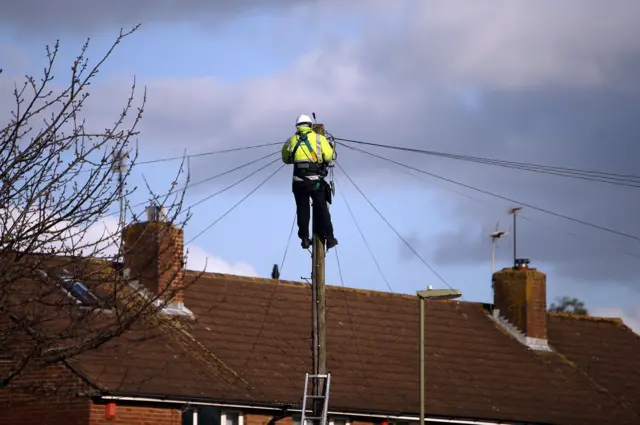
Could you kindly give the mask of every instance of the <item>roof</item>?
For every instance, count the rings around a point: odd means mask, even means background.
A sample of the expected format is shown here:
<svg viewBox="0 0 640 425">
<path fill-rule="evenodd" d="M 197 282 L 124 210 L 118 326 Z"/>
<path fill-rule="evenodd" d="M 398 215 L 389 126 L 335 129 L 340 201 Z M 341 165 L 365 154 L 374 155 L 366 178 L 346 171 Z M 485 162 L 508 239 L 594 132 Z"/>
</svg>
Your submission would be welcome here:
<svg viewBox="0 0 640 425">
<path fill-rule="evenodd" d="M 556 352 L 535 352 L 522 345 L 491 320 L 482 304 L 456 301 L 427 301 L 425 331 L 426 349 L 426 412 L 434 416 L 564 424 L 638 423 L 638 377 L 629 385 L 617 381 L 622 371 L 636 371 L 640 363 L 637 351 L 640 340 L 631 330 L 613 321 L 589 321 L 572 317 L 552 316 L 549 322 L 550 343 Z M 198 319 L 187 327 L 194 336 L 252 384 L 265 389 L 266 402 L 301 403 L 305 373 L 310 371 L 311 290 L 308 284 L 208 273 L 185 291 L 185 303 Z M 417 297 L 411 296 L 326 286 L 328 367 L 332 371 L 331 409 L 335 411 L 390 412 L 397 414 L 418 414 L 418 316 Z M 604 345 L 629 347 L 607 356 Z M 588 353 L 593 352 L 603 356 L 595 362 Z"/>
<path fill-rule="evenodd" d="M 185 303 L 196 318 L 181 317 L 179 321 L 162 316 L 147 317 L 116 338 L 70 359 L 69 367 L 105 394 L 156 396 L 279 405 L 301 404 L 305 373 L 311 372 L 311 292 L 309 284 L 208 273 L 199 276 L 185 291 Z M 453 301 L 426 301 L 426 411 L 429 416 L 532 423 L 575 424 L 627 424 L 640 422 L 640 377 L 638 373 L 640 338 L 619 321 L 550 313 L 548 327 L 551 352 L 535 352 L 524 346 L 491 319 L 484 304 Z M 328 366 L 332 373 L 331 411 L 418 416 L 418 312 L 416 296 L 326 286 Z M 187 272 L 186 279 L 194 281 L 196 272 Z"/>
<path fill-rule="evenodd" d="M 77 304 L 77 300 L 86 300 L 87 296 L 75 298 L 56 286 L 61 270 L 78 269 L 69 280 L 82 283 L 91 292 L 99 295 L 108 290 L 107 285 L 114 284 L 109 263 L 96 261 L 85 262 L 68 258 L 39 260 L 34 264 L 49 277 L 31 270 L 11 286 L 6 305 L 10 310 L 10 317 L 15 323 L 28 325 L 29 331 L 37 330 L 41 354 L 32 367 L 38 367 L 64 359 L 66 365 L 92 387 L 102 393 L 138 395 L 147 394 L 193 397 L 205 397 L 211 394 L 224 394 L 228 397 L 246 399 L 259 396 L 255 388 L 242 379 L 220 359 L 186 332 L 174 318 L 144 311 L 135 303 L 141 299 L 131 287 L 120 286 L 118 293 L 121 303 L 104 305 L 106 309 L 93 311 Z M 17 327 L 11 330 L 11 341 L 18 341 L 23 336 Z M 16 360 L 23 351 L 19 349 L 14 354 L 9 350 L 2 350 L 2 354 Z M 18 379 L 12 384 L 17 391 L 22 384 Z M 138 313 L 138 318 L 127 324 L 127 319 Z M 26 300 L 30 301 L 29 308 L 23 308 Z M 28 338 L 29 343 L 33 345 L 33 338 Z M 82 343 L 87 347 L 77 349 Z M 102 275 L 97 277 L 97 269 Z"/>
</svg>

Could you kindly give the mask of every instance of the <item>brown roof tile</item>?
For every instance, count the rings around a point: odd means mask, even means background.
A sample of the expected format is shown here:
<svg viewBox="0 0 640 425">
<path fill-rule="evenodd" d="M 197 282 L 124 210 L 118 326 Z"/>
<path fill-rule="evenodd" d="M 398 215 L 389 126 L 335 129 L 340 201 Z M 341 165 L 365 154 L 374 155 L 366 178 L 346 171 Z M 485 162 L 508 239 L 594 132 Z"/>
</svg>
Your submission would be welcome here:
<svg viewBox="0 0 640 425">
<path fill-rule="evenodd" d="M 638 423 L 638 418 L 562 356 L 554 353 L 538 353 L 531 351 L 509 336 L 488 317 L 481 304 L 464 302 L 428 302 L 426 314 L 426 411 L 432 415 L 567 424 Z M 195 337 L 254 385 L 260 386 L 267 395 L 263 402 L 301 403 L 305 372 L 310 372 L 310 312 L 311 294 L 309 285 L 260 279 L 208 274 L 186 291 L 185 304 L 197 315 L 197 321 L 188 329 Z M 416 297 L 333 287 L 327 287 L 328 366 L 332 373 L 331 409 L 417 413 L 418 378 L 418 306 Z M 634 357 L 628 357 L 629 361 L 639 363 Z"/>
<path fill-rule="evenodd" d="M 640 336 L 624 325 L 617 319 L 608 319 L 566 314 L 551 313 L 549 320 L 549 340 L 565 357 L 597 384 L 604 388 L 631 409 L 640 414 L 640 371 L 638 367 L 640 362 Z"/>
<path fill-rule="evenodd" d="M 177 322 L 152 318 L 137 323 L 121 337 L 79 355 L 71 362 L 72 368 L 104 390 L 131 395 L 159 395 L 268 403 L 301 404 L 305 373 L 311 370 L 311 290 L 307 284 L 207 273 L 185 291 L 185 305 L 196 314 L 196 319 Z M 426 302 L 426 406 L 428 415 L 518 422 L 591 425 L 639 423 L 640 379 L 638 372 L 640 338 L 618 323 L 551 315 L 549 322 L 549 342 L 557 352 L 536 352 L 529 350 L 492 321 L 480 303 L 452 302 Z M 416 297 L 327 286 L 328 367 L 332 372 L 331 410 L 416 414 L 418 409 L 418 307 Z M 60 320 L 49 325 L 60 326 Z"/>
<path fill-rule="evenodd" d="M 27 324 L 30 329 L 38 329 L 43 351 L 53 353 L 37 359 L 40 363 L 60 360 L 55 353 L 71 354 L 70 358 L 63 356 L 71 368 L 99 389 L 111 393 L 117 393 L 198 397 L 206 397 L 212 394 L 222 395 L 226 398 L 247 400 L 261 396 L 252 386 L 240 377 L 213 353 L 208 350 L 180 326 L 179 322 L 163 315 L 150 315 L 145 313 L 120 335 L 101 343 L 101 338 L 113 332 L 121 331 L 127 318 L 139 311 L 132 288 L 120 287 L 118 292 L 120 299 L 130 307 L 119 305 L 119 314 L 106 310 L 96 314 L 88 310 L 78 308 L 74 299 L 55 286 L 55 281 L 47 278 L 37 279 L 33 278 L 16 281 L 5 301 L 11 315 L 12 320 Z M 97 293 L 104 292 L 112 282 L 83 275 L 81 279 L 90 289 Z M 49 260 L 44 264 L 37 264 L 37 270 L 57 271 L 62 262 Z M 89 346 L 77 353 L 68 352 L 88 337 L 99 346 Z M 20 328 L 12 329 L 11 341 L 19 341 L 24 331 Z M 2 354 L 16 361 L 21 350 L 17 349 L 15 354 L 10 350 L 2 350 Z M 86 262 L 93 266 L 105 266 L 104 262 Z M 67 268 L 80 263 L 75 260 L 63 266 Z"/>
</svg>

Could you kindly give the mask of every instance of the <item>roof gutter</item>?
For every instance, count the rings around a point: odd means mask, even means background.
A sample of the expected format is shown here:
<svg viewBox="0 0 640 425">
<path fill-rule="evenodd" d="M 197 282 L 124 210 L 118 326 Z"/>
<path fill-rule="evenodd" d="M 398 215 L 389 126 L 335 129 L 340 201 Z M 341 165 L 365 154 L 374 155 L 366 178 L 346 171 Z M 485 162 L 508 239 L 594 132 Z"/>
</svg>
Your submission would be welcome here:
<svg viewBox="0 0 640 425">
<path fill-rule="evenodd" d="M 99 399 L 108 400 L 143 403 L 186 404 L 194 406 L 213 406 L 240 409 L 265 410 L 282 411 L 283 406 L 276 407 L 272 404 L 252 403 L 231 403 L 212 401 L 194 401 L 193 399 L 163 398 L 108 395 L 100 395 Z M 450 418 L 426 417 L 424 423 L 443 423 L 463 425 L 517 425 L 523 423 L 511 422 L 500 422 L 480 420 L 458 419 Z M 339 416 L 350 416 L 408 421 L 419 421 L 419 417 L 411 415 L 399 415 L 379 413 L 364 413 L 337 411 L 330 410 L 328 414 Z M 302 408 L 288 408 L 288 412 L 301 412 Z"/>
</svg>

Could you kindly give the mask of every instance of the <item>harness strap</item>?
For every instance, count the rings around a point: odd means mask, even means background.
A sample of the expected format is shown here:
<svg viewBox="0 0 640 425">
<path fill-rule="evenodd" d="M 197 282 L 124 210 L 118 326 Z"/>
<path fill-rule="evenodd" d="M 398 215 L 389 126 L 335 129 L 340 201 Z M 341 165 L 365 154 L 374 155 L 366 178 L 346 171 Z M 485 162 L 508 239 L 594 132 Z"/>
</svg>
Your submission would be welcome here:
<svg viewBox="0 0 640 425">
<path fill-rule="evenodd" d="M 298 141 L 295 146 L 292 152 L 292 160 L 295 160 L 295 155 L 302 142 L 304 142 L 308 150 L 311 154 L 313 161 L 317 163 L 318 161 L 318 157 L 314 151 L 312 149 L 307 136 L 307 133 L 302 133 L 301 135 L 297 135 L 298 139 Z M 319 146 L 319 143 L 316 143 L 317 147 Z"/>
</svg>

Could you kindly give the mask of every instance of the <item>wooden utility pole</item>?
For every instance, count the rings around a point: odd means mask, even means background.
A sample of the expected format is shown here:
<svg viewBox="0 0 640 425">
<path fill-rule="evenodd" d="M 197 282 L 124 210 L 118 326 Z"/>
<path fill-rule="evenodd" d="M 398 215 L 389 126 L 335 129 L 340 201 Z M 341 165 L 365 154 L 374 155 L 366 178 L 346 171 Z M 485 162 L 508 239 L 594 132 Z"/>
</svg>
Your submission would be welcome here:
<svg viewBox="0 0 640 425">
<path fill-rule="evenodd" d="M 327 373 L 326 362 L 326 328 L 325 314 L 326 310 L 325 289 L 325 254 L 324 241 L 316 233 L 315 214 L 312 214 L 312 229 L 313 233 L 312 254 L 313 267 L 312 270 L 312 300 L 313 304 L 312 308 L 313 316 L 313 360 L 314 374 L 319 375 L 323 375 Z M 326 385 L 326 380 L 314 380 L 313 395 L 318 396 L 324 394 L 324 385 Z M 323 405 L 322 399 L 316 399 L 313 404 L 313 417 L 321 417 Z M 313 129 L 317 134 L 324 135 L 324 126 L 321 124 L 314 124 Z M 321 151 L 316 154 L 321 155 Z"/>
</svg>

